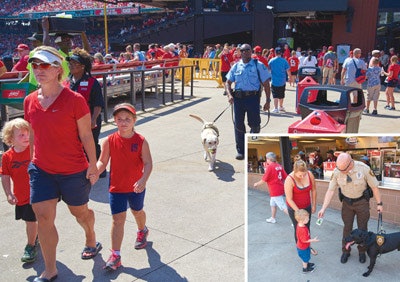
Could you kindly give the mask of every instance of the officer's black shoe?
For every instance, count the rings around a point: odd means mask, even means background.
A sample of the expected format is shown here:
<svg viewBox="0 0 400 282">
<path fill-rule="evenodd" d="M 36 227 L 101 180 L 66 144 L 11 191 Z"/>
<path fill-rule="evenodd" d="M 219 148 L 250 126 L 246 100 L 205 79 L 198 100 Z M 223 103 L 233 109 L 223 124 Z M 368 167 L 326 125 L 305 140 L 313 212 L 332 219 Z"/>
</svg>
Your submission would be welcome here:
<svg viewBox="0 0 400 282">
<path fill-rule="evenodd" d="M 343 264 L 347 262 L 348 258 L 350 255 L 350 253 L 343 253 L 341 257 L 341 263 L 343 263 Z"/>
<path fill-rule="evenodd" d="M 236 155 L 236 159 L 239 160 L 243 160 L 244 159 L 244 155 L 239 153 Z"/>
<path fill-rule="evenodd" d="M 360 253 L 359 256 L 359 262 L 361 263 L 365 263 L 366 261 L 366 254 L 364 253 Z"/>
</svg>

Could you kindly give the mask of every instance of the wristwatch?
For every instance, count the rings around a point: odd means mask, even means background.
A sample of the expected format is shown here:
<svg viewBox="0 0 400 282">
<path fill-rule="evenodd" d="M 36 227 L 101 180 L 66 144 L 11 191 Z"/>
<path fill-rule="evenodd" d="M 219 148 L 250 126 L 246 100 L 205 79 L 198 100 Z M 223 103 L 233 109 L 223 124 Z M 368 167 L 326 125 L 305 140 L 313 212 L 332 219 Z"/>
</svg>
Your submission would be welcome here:
<svg viewBox="0 0 400 282">
<path fill-rule="evenodd" d="M 382 201 L 376 204 L 379 206 L 383 206 L 383 202 Z"/>
<path fill-rule="evenodd" d="M 271 102 L 271 99 L 269 98 L 267 98 L 266 102 L 269 103 Z"/>
</svg>

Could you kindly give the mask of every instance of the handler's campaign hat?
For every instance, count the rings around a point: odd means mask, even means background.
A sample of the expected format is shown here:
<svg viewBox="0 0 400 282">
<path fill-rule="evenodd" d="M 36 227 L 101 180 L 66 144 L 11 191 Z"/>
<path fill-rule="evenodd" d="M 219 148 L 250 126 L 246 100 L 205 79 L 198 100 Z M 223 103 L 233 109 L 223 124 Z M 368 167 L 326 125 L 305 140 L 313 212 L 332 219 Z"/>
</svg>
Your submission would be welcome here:
<svg viewBox="0 0 400 282">
<path fill-rule="evenodd" d="M 134 106 L 131 105 L 126 103 L 121 104 L 116 106 L 115 107 L 113 111 L 113 116 L 114 116 L 119 112 L 123 110 L 125 110 L 131 113 L 135 116 L 136 116 L 136 111 L 134 107 Z"/>
<path fill-rule="evenodd" d="M 35 58 L 40 60 L 44 62 L 52 64 L 56 62 L 57 63 L 60 65 L 62 64 L 62 59 L 48 51 L 44 50 L 39 50 L 35 52 L 31 58 L 29 58 L 28 62 L 31 63 Z"/>
</svg>

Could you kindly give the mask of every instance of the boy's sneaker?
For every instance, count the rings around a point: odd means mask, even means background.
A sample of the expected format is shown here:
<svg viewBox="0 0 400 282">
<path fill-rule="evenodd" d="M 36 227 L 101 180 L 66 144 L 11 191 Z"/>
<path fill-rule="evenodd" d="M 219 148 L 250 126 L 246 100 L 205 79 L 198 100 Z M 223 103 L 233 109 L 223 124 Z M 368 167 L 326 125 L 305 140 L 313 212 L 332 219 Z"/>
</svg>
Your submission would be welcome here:
<svg viewBox="0 0 400 282">
<path fill-rule="evenodd" d="M 276 219 L 271 217 L 267 219 L 266 218 L 266 222 L 270 223 L 274 223 L 272 224 L 276 223 Z"/>
<path fill-rule="evenodd" d="M 147 238 L 149 231 L 146 226 L 144 229 L 137 232 L 137 236 L 135 244 L 135 249 L 142 249 L 146 247 L 147 243 Z"/>
<path fill-rule="evenodd" d="M 26 245 L 23 256 L 21 257 L 21 261 L 27 263 L 34 262 L 36 260 L 37 254 L 36 246 Z"/>
<path fill-rule="evenodd" d="M 307 268 L 303 268 L 302 271 L 303 274 L 312 273 L 315 269 L 315 264 L 314 266 L 310 266 L 310 264 L 308 264 Z"/>
<path fill-rule="evenodd" d="M 272 111 L 272 113 L 279 113 L 279 112 L 278 108 L 274 108 Z"/>
<path fill-rule="evenodd" d="M 369 114 L 369 110 L 368 109 L 364 109 L 363 112 L 365 114 Z"/>
<path fill-rule="evenodd" d="M 386 108 L 389 110 L 396 110 L 395 107 L 388 107 L 390 108 Z"/>
<path fill-rule="evenodd" d="M 104 269 L 109 270 L 114 270 L 114 271 L 119 267 L 121 266 L 121 256 L 116 254 L 113 251 L 112 253 L 108 259 L 105 266 L 104 265 Z"/>
<path fill-rule="evenodd" d="M 285 112 L 285 108 L 283 107 L 279 107 L 279 111 L 281 112 Z"/>
<path fill-rule="evenodd" d="M 387 105 L 383 108 L 385 109 L 389 109 L 390 107 L 390 105 Z"/>
<path fill-rule="evenodd" d="M 378 115 L 377 110 L 373 110 L 372 113 L 372 115 L 377 115 L 377 113 Z"/>
</svg>

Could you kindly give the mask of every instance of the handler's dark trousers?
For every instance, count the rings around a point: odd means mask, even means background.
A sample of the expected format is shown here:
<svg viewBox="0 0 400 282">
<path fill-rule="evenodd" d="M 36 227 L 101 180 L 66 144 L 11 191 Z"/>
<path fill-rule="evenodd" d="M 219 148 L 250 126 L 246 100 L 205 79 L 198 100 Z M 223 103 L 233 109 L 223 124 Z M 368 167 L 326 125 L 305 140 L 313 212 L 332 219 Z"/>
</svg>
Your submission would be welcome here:
<svg viewBox="0 0 400 282">
<path fill-rule="evenodd" d="M 247 112 L 247 119 L 249 127 L 251 128 L 250 133 L 259 133 L 261 120 L 260 113 L 260 99 L 258 95 L 253 95 L 255 96 L 251 96 L 240 98 L 234 98 L 234 119 L 236 148 L 238 153 L 244 155 L 244 145 L 246 129 L 244 121 Z"/>
<path fill-rule="evenodd" d="M 343 222 L 344 223 L 342 245 L 342 251 L 347 253 L 350 251 L 345 249 L 346 241 L 345 243 L 345 238 L 348 237 L 353 229 L 353 224 L 355 216 L 357 216 L 357 225 L 358 229 L 364 230 L 368 231 L 368 221 L 370 217 L 370 208 L 369 203 L 366 199 L 362 199 L 355 202 L 351 203 L 345 199 L 344 199 L 342 203 L 342 209 L 341 213 Z M 358 247 L 359 253 L 366 253 L 366 247 L 361 247 L 359 244 Z"/>
</svg>

